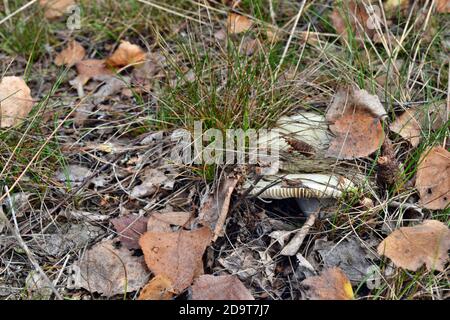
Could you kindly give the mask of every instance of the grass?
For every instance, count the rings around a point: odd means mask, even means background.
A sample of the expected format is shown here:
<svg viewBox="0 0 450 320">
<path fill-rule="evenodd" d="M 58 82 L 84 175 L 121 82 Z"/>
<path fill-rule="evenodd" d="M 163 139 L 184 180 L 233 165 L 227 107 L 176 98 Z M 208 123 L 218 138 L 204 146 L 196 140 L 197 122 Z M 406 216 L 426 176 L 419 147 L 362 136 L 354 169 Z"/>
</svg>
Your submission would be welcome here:
<svg viewBox="0 0 450 320">
<path fill-rule="evenodd" d="M 122 1 L 81 1 L 81 30 L 67 31 L 65 20 L 47 21 L 38 6 L 32 6 L 0 25 L 0 54 L 10 59 L 11 64 L 1 65 L 0 74 L 24 75 L 38 101 L 29 118 L 22 126 L 0 131 L 0 187 L 14 184 L 27 167 L 26 178 L 17 183 L 16 190 L 27 191 L 38 195 L 40 208 L 52 207 L 59 194 L 53 178 L 55 171 L 69 163 L 88 163 L 91 168 L 112 161 L 110 155 L 97 151 L 79 151 L 97 139 L 114 142 L 119 138 L 128 139 L 127 143 L 156 130 L 168 132 L 181 127 L 193 131 L 194 121 L 203 121 L 203 129 L 216 128 L 224 132 L 228 129 L 271 128 L 281 116 L 305 109 L 323 113 L 336 88 L 342 85 L 357 85 L 380 97 L 388 113 L 390 122 L 412 104 L 416 103 L 426 109 L 445 102 L 449 78 L 448 45 L 448 16 L 431 14 L 429 5 L 412 8 L 413 13 L 407 16 L 400 10 L 386 14 L 394 26 L 390 29 L 397 42 L 383 33 L 380 42 L 375 42 L 364 26 L 354 26 L 344 3 L 338 3 L 340 13 L 345 16 L 345 37 L 339 37 L 329 17 L 331 10 L 328 2 L 318 1 L 307 3 L 291 44 L 283 55 L 299 5 L 297 1 L 243 0 L 235 10 L 255 19 L 255 26 L 245 34 L 228 35 L 226 41 L 214 39 L 214 33 L 225 26 L 227 7 L 215 1 L 205 2 L 175 0 L 145 3 L 136 0 Z M 97 120 L 77 129 L 71 120 L 63 118 L 75 107 L 78 97 L 66 82 L 75 74 L 69 70 L 55 76 L 60 70 L 51 64 L 55 50 L 59 51 L 71 37 L 77 39 L 87 50 L 89 57 L 102 58 L 107 57 L 121 40 L 126 39 L 166 58 L 163 70 L 152 79 L 150 92 L 131 86 L 132 95 L 118 101 L 130 107 L 113 114 L 99 111 Z M 365 175 L 364 183 L 340 200 L 332 215 L 319 223 L 318 234 L 309 235 L 310 242 L 324 234 L 332 241 L 338 241 L 349 234 L 360 237 L 363 243 L 372 236 L 379 240 L 384 237 L 382 227 L 407 225 L 406 209 L 388 207 L 394 201 L 406 203 L 415 194 L 411 184 L 422 156 L 430 146 L 445 145 L 449 135 L 449 121 L 439 128 L 423 130 L 420 145 L 414 149 L 385 127 L 388 137 L 393 141 L 397 156 L 403 165 L 403 175 L 397 186 L 384 192 L 374 187 L 377 153 L 368 158 L 338 163 L 340 172 Z M 441 299 L 448 294 L 448 272 L 430 272 L 424 269 L 414 272 L 395 269 L 391 275 L 382 278 L 380 287 L 369 291 L 362 283 L 355 288 L 360 299 Z M 102 191 L 85 189 L 70 200 L 68 206 L 89 210 L 103 210 L 109 200 L 115 204 L 114 215 L 118 206 L 115 199 L 124 200 L 123 190 L 132 185 L 135 177 L 121 179 L 120 189 Z M 215 184 L 224 167 L 212 165 L 185 167 L 187 179 L 202 182 L 191 190 Z M 449 224 L 450 208 L 431 212 L 424 209 L 426 216 Z M 280 28 L 280 42 L 272 41 L 265 33 L 273 28 Z M 139 156 L 133 153 L 122 160 L 125 170 Z M 8 1 L 10 12 L 14 12 L 27 1 Z M 255 39 L 258 50 L 251 54 L 245 53 L 245 46 Z M 373 200 L 375 207 L 367 209 L 360 204 L 365 197 Z M 388 261 L 381 258 L 378 266 L 383 272 L 390 268 Z M 137 200 L 128 211 L 146 210 Z M 63 266 L 47 258 L 44 263 L 57 265 L 55 273 Z M 6 14 L 3 2 L 0 6 L 0 21 Z M 119 102 L 112 98 L 105 103 L 114 106 Z M 112 171 L 110 175 L 116 178 L 125 173 Z M 307 254 L 311 248 L 305 245 L 302 253 Z M 121 76 L 132 76 L 127 69 Z"/>
</svg>

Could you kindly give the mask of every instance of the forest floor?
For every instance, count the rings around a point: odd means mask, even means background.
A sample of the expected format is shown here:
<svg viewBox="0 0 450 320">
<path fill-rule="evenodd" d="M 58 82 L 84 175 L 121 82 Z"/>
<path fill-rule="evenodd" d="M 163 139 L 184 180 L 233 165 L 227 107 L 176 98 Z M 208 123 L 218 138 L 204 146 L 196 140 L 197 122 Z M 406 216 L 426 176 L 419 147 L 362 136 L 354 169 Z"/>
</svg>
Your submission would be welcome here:
<svg viewBox="0 0 450 320">
<path fill-rule="evenodd" d="M 449 299 L 450 200 L 449 113 L 450 1 L 402 1 L 186 0 L 47 1 L 3 0 L 0 6 L 0 299 L 261 299 L 291 300 L 312 299 Z M 242 140 L 243 161 L 223 161 L 227 150 L 236 155 L 234 144 L 240 137 L 231 138 L 232 147 L 225 143 L 229 129 L 258 133 L 260 145 L 254 145 L 256 135 Z M 272 131 L 278 133 L 275 158 L 251 157 L 262 150 Z M 278 171 L 266 172 L 274 159 L 279 166 Z"/>
</svg>

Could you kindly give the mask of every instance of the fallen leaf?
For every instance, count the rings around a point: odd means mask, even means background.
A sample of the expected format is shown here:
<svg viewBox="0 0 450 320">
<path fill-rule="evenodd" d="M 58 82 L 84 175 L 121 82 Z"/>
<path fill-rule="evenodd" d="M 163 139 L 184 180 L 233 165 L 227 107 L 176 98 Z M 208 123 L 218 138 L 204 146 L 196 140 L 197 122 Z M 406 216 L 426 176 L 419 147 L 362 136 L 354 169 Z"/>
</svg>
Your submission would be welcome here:
<svg viewBox="0 0 450 320">
<path fill-rule="evenodd" d="M 229 208 L 231 196 L 239 180 L 239 177 L 228 177 L 221 182 L 219 188 L 212 194 L 207 197 L 205 201 L 203 201 L 199 210 L 199 223 L 205 226 L 209 226 L 212 231 L 213 229 L 213 242 L 217 240 L 217 238 L 223 235 L 224 231 L 224 226 Z"/>
<path fill-rule="evenodd" d="M 339 88 L 334 97 L 331 104 L 326 113 L 326 120 L 333 122 L 352 111 L 350 107 L 356 106 L 360 109 L 368 112 L 375 118 L 380 118 L 382 119 L 387 117 L 387 112 L 376 95 L 372 95 L 365 90 L 352 87 L 345 87 L 343 88 Z"/>
<path fill-rule="evenodd" d="M 334 139 L 330 143 L 329 149 L 327 151 L 327 156 L 334 157 L 341 159 L 351 159 L 365 157 L 373 153 L 380 147 L 384 140 L 384 132 L 380 121 L 380 117 L 385 115 L 385 111 L 377 97 L 370 95 L 364 90 L 356 90 L 352 88 L 346 90 L 344 89 L 339 90 L 335 96 L 326 116 L 327 120 L 331 122 L 330 129 L 335 135 Z"/>
<path fill-rule="evenodd" d="M 445 104 L 426 106 L 428 107 L 421 106 L 410 108 L 396 118 L 394 122 L 390 125 L 390 129 L 401 136 L 401 137 L 410 142 L 413 147 L 417 147 L 419 145 L 421 136 L 422 128 L 425 130 L 432 130 L 436 131 L 446 124 L 448 112 Z"/>
<path fill-rule="evenodd" d="M 377 249 L 379 255 L 383 255 L 391 259 L 396 266 L 411 271 L 417 271 L 424 263 L 429 271 L 435 270 L 444 271 L 445 264 L 449 257 L 448 252 L 450 249 L 450 231 L 444 223 L 434 220 L 425 220 L 422 224 L 411 227 L 403 227 L 393 232 L 385 239 L 380 243 Z"/>
<path fill-rule="evenodd" d="M 252 25 L 252 21 L 248 18 L 244 16 L 234 13 L 229 13 L 227 20 L 227 27 L 228 33 L 232 34 L 236 34 L 244 32 L 250 29 Z"/>
<path fill-rule="evenodd" d="M 86 59 L 88 60 L 83 60 L 75 64 L 78 75 L 77 79 L 80 79 L 77 81 L 83 85 L 87 83 L 90 79 L 99 80 L 103 80 L 113 75 L 112 71 L 108 69 L 105 63 L 105 60 L 91 59 Z"/>
<path fill-rule="evenodd" d="M 83 288 L 91 292 L 97 292 L 104 296 L 108 297 L 138 290 L 147 283 L 149 276 L 142 257 L 133 256 L 131 251 L 123 247 L 115 248 L 112 240 L 109 240 L 98 243 L 89 250 L 70 268 L 72 273 L 68 280 L 67 288 L 72 289 Z"/>
<path fill-rule="evenodd" d="M 209 228 L 205 227 L 192 231 L 181 230 L 176 232 L 147 232 L 140 238 L 139 243 L 144 253 L 146 263 L 149 269 L 156 275 L 163 275 L 171 281 L 174 291 L 178 293 L 189 287 L 194 279 L 203 273 L 203 264 L 202 257 L 205 250 L 211 240 L 211 232 Z"/>
<path fill-rule="evenodd" d="M 173 296 L 171 281 L 167 278 L 162 275 L 156 275 L 141 291 L 138 300 L 171 300 Z"/>
<path fill-rule="evenodd" d="M 320 239 L 316 240 L 314 247 L 314 251 L 317 251 L 321 257 L 325 268 L 339 267 L 353 284 L 358 284 L 367 278 L 367 270 L 373 265 L 366 259 L 366 254 L 358 240 L 354 238 L 352 238 L 336 243 Z"/>
<path fill-rule="evenodd" d="M 44 16 L 48 19 L 50 20 L 62 17 L 70 6 L 75 5 L 75 0 L 40 0 L 39 3 L 44 9 Z"/>
<path fill-rule="evenodd" d="M 144 171 L 142 179 L 142 183 L 137 185 L 132 189 L 130 194 L 132 198 L 140 198 L 152 195 L 160 188 L 167 190 L 171 190 L 174 184 L 174 180 L 171 174 L 167 174 L 162 170 L 157 169 L 153 168 L 148 168 Z"/>
<path fill-rule="evenodd" d="M 305 295 L 305 298 L 309 300 L 353 300 L 353 290 L 350 282 L 344 273 L 340 268 L 336 267 L 335 268 L 327 269 L 318 276 L 309 277 L 301 282 L 301 286 Z"/>
<path fill-rule="evenodd" d="M 85 55 L 85 50 L 81 44 L 74 40 L 73 40 L 69 42 L 68 46 L 64 49 L 56 56 L 54 61 L 57 66 L 61 66 L 64 65 L 68 67 L 72 67 L 73 66 L 77 63 L 83 60 L 83 59 Z"/>
<path fill-rule="evenodd" d="M 244 55 L 250 56 L 254 54 L 258 51 L 261 46 L 261 44 L 259 40 L 258 39 L 254 39 L 250 37 L 247 37 L 241 41 L 239 48 L 239 52 Z"/>
<path fill-rule="evenodd" d="M 148 218 L 141 216 L 129 215 L 125 215 L 127 216 L 118 217 L 110 220 L 116 230 L 119 234 L 120 241 L 123 245 L 129 249 L 139 249 L 139 239 L 141 235 L 145 233 L 147 229 L 147 222 Z"/>
<path fill-rule="evenodd" d="M 193 215 L 189 212 L 183 212 L 172 212 L 160 213 L 156 212 L 150 215 L 148 220 L 147 227 L 147 231 L 158 232 L 168 232 L 172 231 L 171 225 L 179 226 L 181 227 L 186 226 L 191 219 Z"/>
<path fill-rule="evenodd" d="M 28 275 L 25 281 L 28 295 L 28 299 L 33 300 L 49 300 L 53 292 L 51 288 L 44 278 L 40 273 L 35 271 L 31 271 Z"/>
<path fill-rule="evenodd" d="M 139 90 L 150 91 L 154 81 L 159 72 L 163 69 L 166 59 L 162 54 L 158 53 L 147 53 L 146 55 L 145 62 L 141 64 L 135 66 L 132 73 L 132 82 L 135 86 L 134 90 Z"/>
<path fill-rule="evenodd" d="M 381 22 L 380 16 L 380 12 L 373 10 L 373 12 L 367 10 L 364 4 L 353 0 L 346 0 L 342 2 L 342 8 L 339 8 L 339 4 L 335 6 L 330 16 L 330 18 L 335 29 L 344 39 L 348 39 L 348 32 L 347 27 L 349 25 L 357 40 L 363 41 L 366 35 L 371 39 L 376 33 L 376 24 Z M 379 8 L 374 6 L 371 8 Z"/>
<path fill-rule="evenodd" d="M 419 162 L 417 173 L 415 186 L 419 192 L 421 205 L 425 208 L 435 210 L 444 209 L 449 205 L 450 201 L 450 152 L 439 146 L 425 150 Z"/>
<path fill-rule="evenodd" d="M 440 13 L 450 13 L 450 1 L 448 0 L 437 0 L 436 7 L 437 12 Z"/>
<path fill-rule="evenodd" d="M 136 64 L 144 62 L 146 58 L 146 54 L 138 45 L 132 44 L 127 41 L 122 41 L 118 48 L 115 51 L 106 61 L 106 65 L 110 67 L 117 68 L 123 67 L 132 64 Z"/>
<path fill-rule="evenodd" d="M 97 105 L 100 104 L 110 97 L 122 91 L 122 89 L 127 87 L 130 79 L 126 77 L 112 77 L 108 78 L 102 86 L 92 95 L 92 99 L 93 103 Z"/>
<path fill-rule="evenodd" d="M 394 132 L 400 135 L 401 137 L 410 142 L 413 147 L 417 147 L 420 142 L 421 130 L 421 126 L 417 119 L 417 114 L 416 116 L 417 111 L 412 109 L 413 110 L 407 110 L 402 114 L 398 117 L 395 120 L 390 126 L 390 129 Z"/>
<path fill-rule="evenodd" d="M 15 76 L 8 76 L 3 78 L 0 83 L 0 128 L 4 128 L 14 126 L 18 124 L 26 117 L 33 107 L 33 101 L 31 95 L 31 91 L 23 79 Z"/>
<path fill-rule="evenodd" d="M 85 167 L 78 165 L 70 165 L 62 169 L 56 173 L 55 178 L 57 181 L 62 182 L 68 184 L 72 187 L 77 186 L 83 183 L 85 179 L 86 179 L 92 174 L 91 170 Z"/>
<path fill-rule="evenodd" d="M 32 194 L 28 192 L 20 192 L 12 194 L 8 198 L 0 202 L 0 206 L 3 205 L 7 210 L 7 212 L 11 212 L 11 210 L 14 210 L 16 217 L 23 217 L 27 211 L 32 210 L 32 207 L 30 203 L 29 199 Z"/>
<path fill-rule="evenodd" d="M 238 277 L 243 281 L 250 281 L 262 288 L 271 288 L 274 280 L 275 274 L 276 263 L 269 255 L 265 249 L 261 248 L 259 251 L 250 249 L 245 246 L 240 246 L 235 249 L 229 254 L 217 260 L 224 268 L 228 272 Z"/>
<path fill-rule="evenodd" d="M 92 225 L 86 222 L 80 223 L 67 223 L 60 225 L 54 230 L 50 230 L 43 234 L 37 234 L 33 236 L 36 247 L 38 247 L 47 255 L 55 257 L 60 257 L 71 251 L 76 251 L 88 245 L 93 241 L 105 233 L 102 227 Z"/>
<path fill-rule="evenodd" d="M 207 275 L 203 275 L 196 279 L 192 287 L 192 300 L 254 300 L 254 299 L 250 292 L 236 276 L 230 275 L 219 276 Z"/>
</svg>

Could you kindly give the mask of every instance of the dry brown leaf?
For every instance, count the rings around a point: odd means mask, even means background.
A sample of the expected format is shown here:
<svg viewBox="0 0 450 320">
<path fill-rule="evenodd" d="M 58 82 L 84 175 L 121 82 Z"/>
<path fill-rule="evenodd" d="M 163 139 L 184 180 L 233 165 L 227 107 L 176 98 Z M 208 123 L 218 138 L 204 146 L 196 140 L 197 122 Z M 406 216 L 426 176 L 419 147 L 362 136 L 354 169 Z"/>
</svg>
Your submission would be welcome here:
<svg viewBox="0 0 450 320">
<path fill-rule="evenodd" d="M 398 134 L 406 140 L 410 142 L 413 147 L 417 147 L 420 142 L 421 130 L 421 126 L 418 120 L 416 115 L 417 111 L 412 109 L 406 111 L 394 120 L 395 121 L 390 125 L 390 129 L 394 132 Z"/>
<path fill-rule="evenodd" d="M 394 120 L 395 121 L 390 125 L 390 129 L 394 132 L 398 134 L 406 140 L 410 142 L 413 147 L 417 147 L 419 145 L 422 128 L 425 130 L 432 130 L 436 131 L 445 125 L 449 114 L 445 104 L 435 104 L 426 107 L 424 106 L 419 106 L 408 109 Z"/>
<path fill-rule="evenodd" d="M 370 94 L 365 90 L 352 87 L 339 88 L 334 97 L 331 104 L 327 111 L 326 118 L 327 120 L 332 122 L 349 113 L 351 113 L 351 107 L 355 106 L 370 113 L 375 118 L 384 118 L 388 116 L 378 97 Z"/>
<path fill-rule="evenodd" d="M 331 122 L 330 129 L 335 135 L 334 139 L 331 142 L 326 155 L 340 159 L 351 159 L 368 156 L 379 148 L 384 140 L 384 132 L 380 120 L 386 113 L 378 98 L 370 94 L 366 91 L 352 88 L 347 88 L 338 90 L 326 114 L 326 119 Z"/>
<path fill-rule="evenodd" d="M 252 25 L 252 21 L 248 18 L 244 16 L 234 13 L 229 13 L 227 20 L 227 27 L 228 33 L 232 34 L 236 34 L 244 32 L 250 29 Z"/>
<path fill-rule="evenodd" d="M 344 273 L 340 268 L 336 267 L 334 268 L 327 269 L 320 274 L 322 275 L 310 277 L 302 281 L 301 283 L 306 299 L 311 300 L 350 300 L 354 298 L 352 287 L 350 282 Z"/>
<path fill-rule="evenodd" d="M 355 35 L 356 39 L 360 40 L 364 40 L 364 36 L 366 35 L 372 38 L 376 32 L 375 28 L 373 28 L 373 23 L 372 19 L 374 19 L 375 15 L 370 16 L 368 12 L 363 4 L 353 0 L 347 0 L 343 2 L 343 8 L 340 8 L 336 5 L 331 13 L 330 18 L 335 29 L 344 39 L 348 39 L 347 26 L 347 20 L 352 30 Z M 348 18 L 345 16 L 348 15 Z"/>
<path fill-rule="evenodd" d="M 425 151 L 420 161 L 418 166 L 415 186 L 419 192 L 421 205 L 425 208 L 435 210 L 444 209 L 450 204 L 450 152 L 439 146 Z"/>
<path fill-rule="evenodd" d="M 76 64 L 76 68 L 78 75 L 79 82 L 83 85 L 88 82 L 91 78 L 96 79 L 104 79 L 105 77 L 109 77 L 113 75 L 113 72 L 106 67 L 105 60 L 91 59 L 86 59 L 88 60 L 83 60 L 77 63 Z"/>
<path fill-rule="evenodd" d="M 85 55 L 85 50 L 81 44 L 74 40 L 73 40 L 68 44 L 67 48 L 64 49 L 56 56 L 54 61 L 57 66 L 61 66 L 64 65 L 70 67 L 83 60 L 83 59 Z"/>
<path fill-rule="evenodd" d="M 203 202 L 199 211 L 199 223 L 205 226 L 209 226 L 214 233 L 213 237 L 213 241 L 216 241 L 218 237 L 222 236 L 224 232 L 224 226 L 229 208 L 231 196 L 240 177 L 229 177 L 222 181 L 218 189 Z"/>
<path fill-rule="evenodd" d="M 436 7 L 437 12 L 440 13 L 450 13 L 450 1 L 448 0 L 437 0 Z"/>
<path fill-rule="evenodd" d="M 65 13 L 68 8 L 76 3 L 75 0 L 40 0 L 39 3 L 44 9 L 44 16 L 48 19 L 50 20 L 62 17 Z"/>
<path fill-rule="evenodd" d="M 119 217 L 110 220 L 116 230 L 119 234 L 119 238 L 121 243 L 129 249 L 139 249 L 139 239 L 141 235 L 145 233 L 147 229 L 147 222 L 148 218 L 131 215 Z"/>
<path fill-rule="evenodd" d="M 339 159 L 351 159 L 365 157 L 376 151 L 381 145 L 384 139 L 384 134 L 382 126 L 379 120 L 373 117 L 364 110 L 354 110 L 354 113 L 347 114 L 336 121 L 330 127 L 330 129 L 336 136 L 331 142 L 327 152 L 327 156 L 335 157 Z"/>
<path fill-rule="evenodd" d="M 138 300 L 171 300 L 173 296 L 171 281 L 167 278 L 162 275 L 156 275 L 141 291 Z"/>
<path fill-rule="evenodd" d="M 116 249 L 112 240 L 109 240 L 98 243 L 85 253 L 80 260 L 75 263 L 72 267 L 72 273 L 68 283 L 68 288 L 74 289 L 77 288 L 83 288 L 91 292 L 97 292 L 108 297 L 115 295 L 138 290 L 147 283 L 149 276 L 149 272 L 147 271 L 142 257 L 133 256 L 131 251 L 123 247 Z"/>
<path fill-rule="evenodd" d="M 155 212 L 149 216 L 147 227 L 147 231 L 158 232 L 168 232 L 172 231 L 171 225 L 181 226 L 186 226 L 192 217 L 192 214 L 189 212 L 173 212 L 159 213 Z"/>
<path fill-rule="evenodd" d="M 216 276 L 210 275 L 203 275 L 196 279 L 192 287 L 192 300 L 254 300 L 254 299 L 250 292 L 235 275 Z"/>
<path fill-rule="evenodd" d="M 146 263 L 150 270 L 156 275 L 163 275 L 171 281 L 174 290 L 177 294 L 190 286 L 194 278 L 195 278 L 203 273 L 203 265 L 202 256 L 211 239 L 211 232 L 209 228 L 205 227 L 192 231 L 181 230 L 177 232 L 147 232 L 140 238 L 139 243 L 144 253 Z"/>
<path fill-rule="evenodd" d="M 379 255 L 383 255 L 391 259 L 396 266 L 402 268 L 407 269 L 414 272 L 425 264 L 428 270 L 435 270 L 444 271 L 445 264 L 448 259 L 448 251 L 450 248 L 450 231 L 444 223 L 434 220 L 425 220 L 422 224 L 412 227 L 403 227 L 393 232 L 385 239 L 380 243 L 377 250 Z"/>
<path fill-rule="evenodd" d="M 26 117 L 33 107 L 33 101 L 31 96 L 31 92 L 24 80 L 19 77 L 12 76 L 3 77 L 0 83 L 0 128 L 4 128 L 14 126 L 18 124 Z"/>
<path fill-rule="evenodd" d="M 132 44 L 127 41 L 122 41 L 118 48 L 115 51 L 106 61 L 106 65 L 110 67 L 117 68 L 139 63 L 144 62 L 146 58 L 146 53 L 138 45 Z"/>
</svg>

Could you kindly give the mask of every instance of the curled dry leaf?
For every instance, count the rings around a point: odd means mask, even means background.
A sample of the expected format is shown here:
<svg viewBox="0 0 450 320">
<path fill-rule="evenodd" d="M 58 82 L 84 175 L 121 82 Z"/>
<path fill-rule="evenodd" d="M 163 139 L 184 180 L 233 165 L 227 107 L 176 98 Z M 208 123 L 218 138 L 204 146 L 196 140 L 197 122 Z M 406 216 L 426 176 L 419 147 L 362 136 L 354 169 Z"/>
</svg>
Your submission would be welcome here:
<svg viewBox="0 0 450 320">
<path fill-rule="evenodd" d="M 139 239 L 141 235 L 145 233 L 147 229 L 147 222 L 148 218 L 131 215 L 119 217 L 110 220 L 116 230 L 119 234 L 119 238 L 122 244 L 129 249 L 139 249 Z"/>
<path fill-rule="evenodd" d="M 31 91 L 23 79 L 15 76 L 8 76 L 3 78 L 0 83 L 0 128 L 4 128 L 14 126 L 18 124 L 26 117 L 33 107 L 33 101 L 31 95 Z"/>
<path fill-rule="evenodd" d="M 248 18 L 244 16 L 234 13 L 229 13 L 227 20 L 227 27 L 228 33 L 232 34 L 236 34 L 244 32 L 250 29 L 252 25 L 252 21 Z"/>
<path fill-rule="evenodd" d="M 327 269 L 318 276 L 309 277 L 301 282 L 301 285 L 306 299 L 311 300 L 349 300 L 353 299 L 353 292 L 351 284 L 347 277 L 340 268 L 336 267 L 335 268 Z"/>
<path fill-rule="evenodd" d="M 192 300 L 254 300 L 254 299 L 250 292 L 235 275 L 216 276 L 210 275 L 203 275 L 196 279 L 192 287 Z"/>
<path fill-rule="evenodd" d="M 188 224 L 192 217 L 192 214 L 189 212 L 173 212 L 159 213 L 155 212 L 149 217 L 147 225 L 146 224 L 147 231 L 158 232 L 168 232 L 172 231 L 171 225 L 180 226 L 180 227 L 185 226 Z"/>
<path fill-rule="evenodd" d="M 74 66 L 78 62 L 82 61 L 85 55 L 85 50 L 81 44 L 74 40 L 73 40 L 69 42 L 68 46 L 59 53 L 56 57 L 54 61 L 54 62 L 57 66 L 61 66 L 64 65 L 70 67 Z"/>
<path fill-rule="evenodd" d="M 331 122 L 330 129 L 335 135 L 334 139 L 331 142 L 327 154 L 328 156 L 335 157 L 339 159 L 351 159 L 368 156 L 379 148 L 384 140 L 384 132 L 380 120 L 386 113 L 378 98 L 369 94 L 364 90 L 350 88 L 346 89 L 340 89 L 335 96 L 326 116 L 327 120 Z"/>
<path fill-rule="evenodd" d="M 349 113 L 352 106 L 357 106 L 358 109 L 364 110 L 371 114 L 375 118 L 384 118 L 388 116 L 385 109 L 376 95 L 372 95 L 365 90 L 352 87 L 346 87 L 338 89 L 326 114 L 326 120 L 333 122 L 334 121 Z"/>
<path fill-rule="evenodd" d="M 231 178 L 227 178 L 221 182 L 219 188 L 212 194 L 208 196 L 201 206 L 199 214 L 199 221 L 202 225 L 207 226 L 214 232 L 213 241 L 216 241 L 218 237 L 222 236 L 224 231 L 224 226 L 229 208 L 231 196 L 240 177 L 233 177 Z"/>
<path fill-rule="evenodd" d="M 115 295 L 138 290 L 147 283 L 149 275 L 147 271 L 142 257 L 133 256 L 131 251 L 123 247 L 116 249 L 112 241 L 108 240 L 103 242 L 98 243 L 85 253 L 80 260 L 75 263 L 71 268 L 72 274 L 68 280 L 68 289 L 75 289 L 83 288 L 91 292 L 97 292 L 108 297 Z"/>
<path fill-rule="evenodd" d="M 425 208 L 435 210 L 444 209 L 449 205 L 450 201 L 450 152 L 439 146 L 425 151 L 420 161 L 418 166 L 415 186 L 419 192 L 421 205 Z"/>
<path fill-rule="evenodd" d="M 209 228 L 204 227 L 193 231 L 189 231 L 181 230 L 177 232 L 147 232 L 140 238 L 139 243 L 144 253 L 146 263 L 149 269 L 156 275 L 163 275 L 171 281 L 174 290 L 177 294 L 190 286 L 194 278 L 195 278 L 203 273 L 203 264 L 202 257 L 205 250 L 211 240 L 211 232 Z"/>
<path fill-rule="evenodd" d="M 68 8 L 73 5 L 75 5 L 75 0 L 40 0 L 39 3 L 44 10 L 44 16 L 48 19 L 50 20 L 59 18 L 63 16 Z"/>
<path fill-rule="evenodd" d="M 138 300 L 171 300 L 173 296 L 172 287 L 171 281 L 163 275 L 156 275 L 141 291 Z"/>
<path fill-rule="evenodd" d="M 402 268 L 415 271 L 425 264 L 428 270 L 435 270 L 444 271 L 445 264 L 448 259 L 448 251 L 450 248 L 450 231 L 444 223 L 434 220 L 425 220 L 422 224 L 412 227 L 403 227 L 393 232 L 385 239 L 380 243 L 377 249 L 378 253 L 391 259 L 396 266 Z"/>
<path fill-rule="evenodd" d="M 110 67 L 117 68 L 123 67 L 132 64 L 137 64 L 145 61 L 146 57 L 146 53 L 137 45 L 131 43 L 127 41 L 122 41 L 118 48 L 115 51 L 106 61 L 106 65 Z"/>
</svg>

